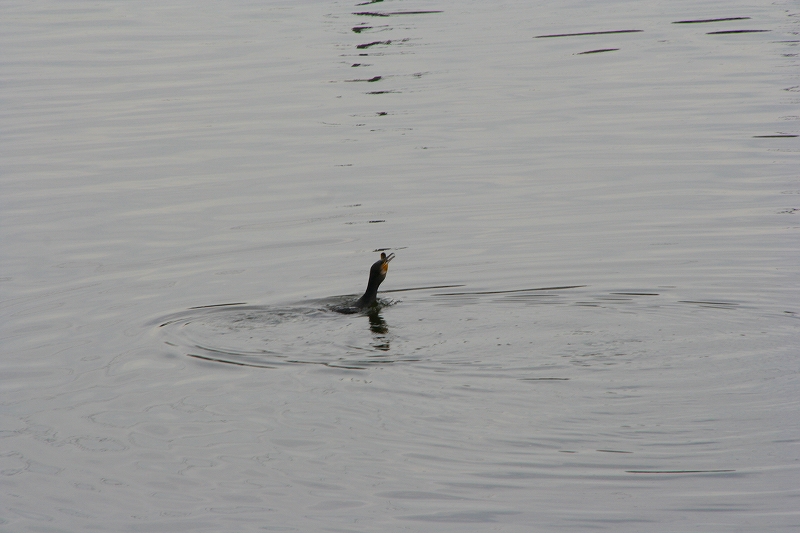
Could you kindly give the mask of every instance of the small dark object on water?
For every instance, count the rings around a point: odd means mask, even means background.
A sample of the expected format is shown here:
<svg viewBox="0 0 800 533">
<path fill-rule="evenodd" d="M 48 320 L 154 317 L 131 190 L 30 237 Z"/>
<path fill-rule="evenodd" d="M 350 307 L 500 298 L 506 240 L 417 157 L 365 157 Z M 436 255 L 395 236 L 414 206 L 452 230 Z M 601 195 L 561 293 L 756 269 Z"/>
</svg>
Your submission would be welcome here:
<svg viewBox="0 0 800 533">
<path fill-rule="evenodd" d="M 355 307 L 362 309 L 370 307 L 375 303 L 377 294 L 378 288 L 386 277 L 388 271 L 389 263 L 394 257 L 393 252 L 387 256 L 385 252 L 381 252 L 381 259 L 375 262 L 371 267 L 367 288 L 363 296 L 355 303 Z"/>
<path fill-rule="evenodd" d="M 390 40 L 386 40 L 384 41 L 375 41 L 368 43 L 361 44 L 356 46 L 357 49 L 364 49 L 377 45 L 389 45 L 393 42 Z"/>
<path fill-rule="evenodd" d="M 618 48 L 609 48 L 605 49 L 599 49 L 586 51 L 578 53 L 575 55 L 580 55 L 593 54 L 607 52 L 613 51 L 617 51 L 620 49 Z"/>
<path fill-rule="evenodd" d="M 394 15 L 411 15 L 430 14 L 441 13 L 444 11 L 436 10 L 428 10 L 424 11 L 410 11 L 390 12 L 386 13 L 382 12 L 356 12 L 352 13 L 353 15 L 360 16 L 388 17 Z"/>
<path fill-rule="evenodd" d="M 382 76 L 374 76 L 373 78 L 367 79 L 355 79 L 345 80 L 345 82 L 374 82 L 382 80 Z"/>
<path fill-rule="evenodd" d="M 705 33 L 709 35 L 737 34 L 754 33 L 768 32 L 772 30 L 760 30 L 754 29 L 752 30 L 728 30 L 709 32 Z"/>
<path fill-rule="evenodd" d="M 672 22 L 672 24 L 689 24 L 708 23 L 729 21 L 748 20 L 751 18 L 749 17 L 729 17 L 725 18 L 705 19 L 689 20 L 685 20 Z"/>
<path fill-rule="evenodd" d="M 736 471 L 733 469 L 718 469 L 714 470 L 629 470 L 625 471 L 626 473 L 641 474 L 691 474 L 714 473 L 730 473 Z"/>
<path fill-rule="evenodd" d="M 600 35 L 613 34 L 632 33 L 636 33 L 644 31 L 640 30 L 632 29 L 634 30 L 621 30 L 601 31 L 589 32 L 569 33 L 561 34 L 539 35 L 533 38 L 545 38 L 564 37 L 585 36 Z"/>
</svg>

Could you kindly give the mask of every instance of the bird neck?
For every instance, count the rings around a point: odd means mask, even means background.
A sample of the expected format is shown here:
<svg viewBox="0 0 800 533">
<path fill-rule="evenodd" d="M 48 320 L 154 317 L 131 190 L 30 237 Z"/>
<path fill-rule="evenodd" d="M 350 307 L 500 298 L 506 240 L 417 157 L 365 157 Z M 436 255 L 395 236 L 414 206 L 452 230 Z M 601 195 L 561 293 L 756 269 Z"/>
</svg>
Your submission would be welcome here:
<svg viewBox="0 0 800 533">
<path fill-rule="evenodd" d="M 380 277 L 371 275 L 368 284 L 367 288 L 363 296 L 357 301 L 356 305 L 361 308 L 370 306 L 375 302 L 377 295 L 378 288 L 382 281 L 383 281 Z"/>
</svg>

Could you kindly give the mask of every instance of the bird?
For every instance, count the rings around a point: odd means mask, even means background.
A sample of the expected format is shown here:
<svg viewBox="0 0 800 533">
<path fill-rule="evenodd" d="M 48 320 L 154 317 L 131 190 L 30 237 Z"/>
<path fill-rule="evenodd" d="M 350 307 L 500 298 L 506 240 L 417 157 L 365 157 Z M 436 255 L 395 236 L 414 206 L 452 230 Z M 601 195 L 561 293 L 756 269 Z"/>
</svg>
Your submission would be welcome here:
<svg viewBox="0 0 800 533">
<path fill-rule="evenodd" d="M 365 293 L 355 302 L 355 307 L 361 310 L 371 307 L 375 304 L 378 288 L 386 277 L 388 271 L 389 263 L 395 256 L 392 252 L 387 256 L 385 252 L 381 252 L 381 259 L 377 261 L 371 266 L 368 284 Z"/>
</svg>

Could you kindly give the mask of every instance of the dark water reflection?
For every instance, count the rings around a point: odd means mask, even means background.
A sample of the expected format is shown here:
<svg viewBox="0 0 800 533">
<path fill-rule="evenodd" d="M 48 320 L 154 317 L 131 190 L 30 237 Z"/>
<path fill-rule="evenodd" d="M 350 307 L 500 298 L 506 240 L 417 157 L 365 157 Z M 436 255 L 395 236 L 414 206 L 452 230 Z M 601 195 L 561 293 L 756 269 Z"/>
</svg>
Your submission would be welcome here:
<svg viewBox="0 0 800 533">
<path fill-rule="evenodd" d="M 370 327 L 370 331 L 374 334 L 374 339 L 372 345 L 374 348 L 382 351 L 390 351 L 390 343 L 388 335 L 389 331 L 388 325 L 381 315 L 379 310 L 373 310 L 368 315 Z"/>
</svg>

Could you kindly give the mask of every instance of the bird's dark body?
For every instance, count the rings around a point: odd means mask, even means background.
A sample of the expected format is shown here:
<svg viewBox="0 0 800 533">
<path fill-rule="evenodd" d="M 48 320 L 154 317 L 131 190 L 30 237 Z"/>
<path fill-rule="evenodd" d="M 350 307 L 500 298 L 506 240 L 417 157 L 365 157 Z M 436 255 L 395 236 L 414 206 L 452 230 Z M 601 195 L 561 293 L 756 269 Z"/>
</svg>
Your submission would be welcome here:
<svg viewBox="0 0 800 533">
<path fill-rule="evenodd" d="M 388 264 L 395 255 L 391 254 L 387 257 L 385 253 L 381 253 L 381 259 L 375 262 L 371 267 L 367 288 L 363 296 L 355 303 L 355 307 L 361 310 L 368 308 L 374 305 L 376 301 L 378 288 L 385 278 L 388 270 Z"/>
<path fill-rule="evenodd" d="M 381 253 L 381 259 L 377 261 L 371 266 L 368 284 L 365 293 L 359 299 L 352 303 L 345 305 L 336 305 L 329 307 L 334 311 L 345 314 L 352 314 L 365 312 L 376 306 L 378 288 L 385 278 L 388 271 L 388 263 L 394 258 L 394 254 L 389 254 Z"/>
</svg>

